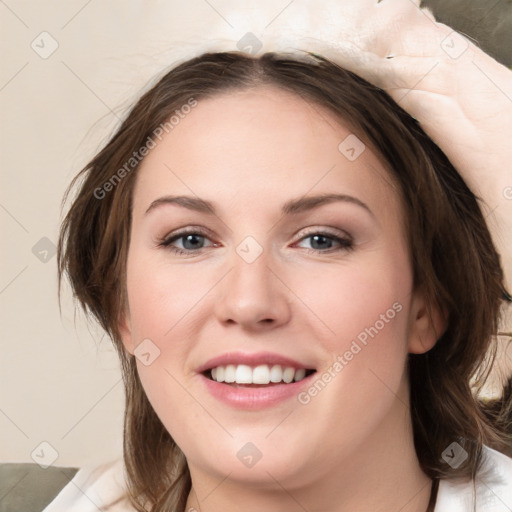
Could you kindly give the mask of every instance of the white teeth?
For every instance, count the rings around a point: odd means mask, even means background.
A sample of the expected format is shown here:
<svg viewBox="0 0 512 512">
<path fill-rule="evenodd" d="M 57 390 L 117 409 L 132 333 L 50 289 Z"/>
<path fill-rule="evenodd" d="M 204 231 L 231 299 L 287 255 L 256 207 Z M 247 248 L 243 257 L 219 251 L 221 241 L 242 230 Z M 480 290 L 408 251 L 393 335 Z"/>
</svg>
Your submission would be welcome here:
<svg viewBox="0 0 512 512">
<path fill-rule="evenodd" d="M 250 366 L 246 365 L 239 365 L 236 367 L 235 378 L 235 382 L 241 384 L 251 384 L 252 382 L 252 370 Z"/>
<path fill-rule="evenodd" d="M 283 373 L 283 379 L 285 383 L 289 383 L 293 381 L 295 373 L 295 369 L 294 368 L 286 367 Z"/>
<path fill-rule="evenodd" d="M 257 384 L 268 384 L 270 381 L 270 371 L 268 365 L 261 365 L 253 369 L 252 374 L 252 383 Z"/>
<path fill-rule="evenodd" d="M 235 365 L 227 365 L 225 368 L 224 377 L 224 381 L 228 383 L 232 383 L 235 382 L 236 369 Z M 214 379 L 215 381 L 215 377 L 213 377 Z"/>
<path fill-rule="evenodd" d="M 304 369 L 300 369 L 295 371 L 294 379 L 295 381 L 299 381 L 303 379 L 305 376 L 306 370 Z"/>
<path fill-rule="evenodd" d="M 220 382 L 243 384 L 264 384 L 284 382 L 286 383 L 297 382 L 305 378 L 306 372 L 306 368 L 297 369 L 290 367 L 283 367 L 280 365 L 260 365 L 253 368 L 247 365 L 236 365 L 231 364 L 224 366 L 219 366 L 211 370 L 211 379 Z"/>
<path fill-rule="evenodd" d="M 282 369 L 280 365 L 274 365 L 270 370 L 270 381 L 274 383 L 276 383 L 281 382 L 282 378 Z"/>
</svg>

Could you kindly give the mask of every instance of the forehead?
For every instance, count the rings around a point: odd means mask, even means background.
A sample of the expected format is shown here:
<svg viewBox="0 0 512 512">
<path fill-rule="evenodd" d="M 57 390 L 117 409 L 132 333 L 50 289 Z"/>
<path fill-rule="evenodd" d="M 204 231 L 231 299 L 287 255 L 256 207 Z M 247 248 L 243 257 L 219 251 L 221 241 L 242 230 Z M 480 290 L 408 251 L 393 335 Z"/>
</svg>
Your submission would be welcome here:
<svg viewBox="0 0 512 512">
<path fill-rule="evenodd" d="M 360 194 L 393 202 L 396 186 L 381 160 L 368 144 L 361 141 L 348 122 L 337 117 L 327 108 L 296 94 L 271 86 L 261 86 L 249 89 L 224 92 L 201 100 L 163 137 L 144 159 L 138 171 L 133 209 L 147 207 L 158 193 L 176 193 L 206 197 L 214 190 L 220 200 L 245 202 L 247 206 L 256 207 L 255 201 L 284 202 L 285 198 L 300 196 L 310 193 L 336 191 L 349 194 Z"/>
</svg>

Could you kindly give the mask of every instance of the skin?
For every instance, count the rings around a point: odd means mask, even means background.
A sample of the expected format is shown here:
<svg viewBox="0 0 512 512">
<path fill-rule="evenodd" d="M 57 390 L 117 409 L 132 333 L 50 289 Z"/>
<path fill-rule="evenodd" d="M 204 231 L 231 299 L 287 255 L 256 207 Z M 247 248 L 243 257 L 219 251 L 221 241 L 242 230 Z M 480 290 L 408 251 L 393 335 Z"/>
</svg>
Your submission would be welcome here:
<svg viewBox="0 0 512 512">
<path fill-rule="evenodd" d="M 412 270 L 403 223 L 403 209 L 392 178 L 370 146 L 354 161 L 349 161 L 337 148 L 352 129 L 322 108 L 275 87 L 263 86 L 249 90 L 224 93 L 202 101 L 144 158 L 134 191 L 131 239 L 127 264 L 128 307 L 119 324 L 125 347 L 132 354 L 143 339 L 150 339 L 161 353 L 149 366 L 136 360 L 142 384 L 158 416 L 187 457 L 193 485 L 185 510 L 217 511 L 378 511 L 425 512 L 432 482 L 420 469 L 414 448 L 408 403 L 407 353 L 422 353 L 432 348 L 444 326 L 438 310 L 429 317 L 423 295 L 412 287 Z M 306 406 L 294 398 L 260 411 L 239 410 L 222 403 L 208 393 L 195 369 L 209 359 L 234 349 L 249 353 L 271 351 L 305 362 L 322 374 L 365 328 L 373 325 L 397 302 L 402 308 Z M 288 199 L 333 192 L 358 198 L 372 211 L 350 202 L 335 202 L 295 215 L 281 215 L 281 207 Z M 155 200 L 168 195 L 195 195 L 215 203 L 217 215 L 195 212 L 171 203 L 148 209 Z M 158 242 L 188 226 L 208 231 L 194 246 L 181 237 L 172 246 L 190 251 L 187 255 L 176 254 Z M 249 235 L 261 245 L 262 254 L 250 264 L 237 254 L 236 247 Z M 248 469 L 235 455 L 249 441 L 263 454 L 257 464 Z M 327 230 L 335 236 L 352 237 L 354 247 L 349 251 L 331 238 L 316 245 L 310 235 Z"/>
</svg>

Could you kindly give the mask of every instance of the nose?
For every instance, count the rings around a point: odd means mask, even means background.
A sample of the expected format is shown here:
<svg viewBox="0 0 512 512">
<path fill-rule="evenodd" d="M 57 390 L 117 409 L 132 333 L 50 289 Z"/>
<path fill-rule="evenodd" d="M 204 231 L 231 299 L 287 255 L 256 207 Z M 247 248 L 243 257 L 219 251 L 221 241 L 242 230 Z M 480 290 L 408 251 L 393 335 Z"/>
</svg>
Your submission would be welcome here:
<svg viewBox="0 0 512 512">
<path fill-rule="evenodd" d="M 278 267 L 272 259 L 268 251 L 264 250 L 255 261 L 249 262 L 235 252 L 232 259 L 231 270 L 222 281 L 215 308 L 216 317 L 224 324 L 237 324 L 247 330 L 259 330 L 277 327 L 286 324 L 290 319 L 291 314 L 290 301 L 292 294 L 286 284 L 286 277 L 280 274 Z"/>
</svg>

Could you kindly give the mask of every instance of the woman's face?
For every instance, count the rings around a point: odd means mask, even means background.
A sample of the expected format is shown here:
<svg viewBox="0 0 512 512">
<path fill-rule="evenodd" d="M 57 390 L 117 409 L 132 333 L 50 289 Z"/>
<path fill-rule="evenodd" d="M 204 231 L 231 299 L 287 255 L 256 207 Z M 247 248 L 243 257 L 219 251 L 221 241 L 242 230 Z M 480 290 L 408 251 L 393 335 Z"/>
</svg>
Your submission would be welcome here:
<svg viewBox="0 0 512 512">
<path fill-rule="evenodd" d="M 287 489 L 317 479 L 341 466 L 355 472 L 373 456 L 392 450 L 410 436 L 406 368 L 407 353 L 425 351 L 432 345 L 421 296 L 412 291 L 412 271 L 403 224 L 403 213 L 395 185 L 375 153 L 326 110 L 295 95 L 270 86 L 243 91 L 231 92 L 200 101 L 149 153 L 140 167 L 134 192 L 131 239 L 127 264 L 128 309 L 121 323 L 124 345 L 136 358 L 141 381 L 154 410 L 186 456 L 191 470 L 220 480 L 228 474 L 235 480 L 269 482 L 269 473 Z M 212 366 L 217 378 L 239 382 L 215 382 L 210 379 Z"/>
</svg>

